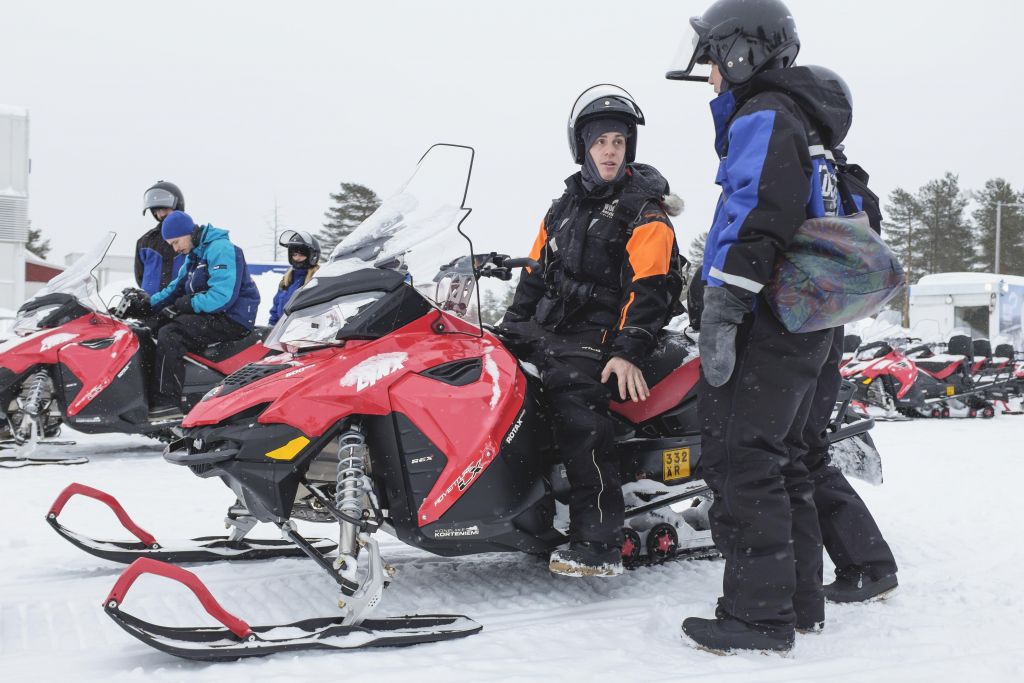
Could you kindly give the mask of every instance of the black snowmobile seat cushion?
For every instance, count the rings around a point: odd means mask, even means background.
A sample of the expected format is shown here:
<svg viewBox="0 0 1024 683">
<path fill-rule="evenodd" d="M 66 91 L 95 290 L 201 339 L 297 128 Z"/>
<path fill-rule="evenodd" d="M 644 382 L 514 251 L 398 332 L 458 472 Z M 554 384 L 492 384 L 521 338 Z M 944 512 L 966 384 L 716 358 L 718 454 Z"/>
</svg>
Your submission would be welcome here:
<svg viewBox="0 0 1024 683">
<path fill-rule="evenodd" d="M 965 335 L 956 335 L 950 338 L 947 347 L 947 353 L 951 355 L 959 355 L 969 359 L 973 357 L 973 351 L 971 339 Z"/>
<path fill-rule="evenodd" d="M 266 339 L 272 327 L 256 326 L 248 335 L 236 340 L 217 342 L 199 351 L 197 355 L 216 363 L 221 362 L 243 351 L 247 348 Z"/>
</svg>

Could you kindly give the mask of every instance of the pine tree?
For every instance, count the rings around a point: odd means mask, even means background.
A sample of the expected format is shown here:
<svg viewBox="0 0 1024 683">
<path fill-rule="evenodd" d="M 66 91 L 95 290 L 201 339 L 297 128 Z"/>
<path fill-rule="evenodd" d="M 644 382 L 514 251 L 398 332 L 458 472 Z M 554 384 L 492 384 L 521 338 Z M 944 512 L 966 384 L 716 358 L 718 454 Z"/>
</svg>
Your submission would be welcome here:
<svg viewBox="0 0 1024 683">
<path fill-rule="evenodd" d="M 482 298 L 480 316 L 481 322 L 493 325 L 500 321 L 511 304 L 514 297 L 516 288 L 509 283 L 504 292 L 499 295 L 491 291 L 486 292 Z"/>
<path fill-rule="evenodd" d="M 342 182 L 340 192 L 329 194 L 335 205 L 326 210 L 323 228 L 316 236 L 320 242 L 322 251 L 325 255 L 330 253 L 337 244 L 380 206 L 381 201 L 374 191 L 361 184 Z"/>
<path fill-rule="evenodd" d="M 699 271 L 704 259 L 704 253 L 708 232 L 704 231 L 697 236 L 689 245 L 687 256 L 688 263 L 687 268 L 687 282 L 691 281 L 695 275 L 699 275 Z"/>
<path fill-rule="evenodd" d="M 921 218 L 927 229 L 927 240 L 923 247 L 925 273 L 934 273 L 970 271 L 979 259 L 974 247 L 973 230 L 964 212 L 969 202 L 968 197 L 960 190 L 958 176 L 948 171 L 942 178 L 929 181 L 919 190 L 916 199 L 921 209 Z"/>
<path fill-rule="evenodd" d="M 36 229 L 29 226 L 28 231 L 28 238 L 25 245 L 25 248 L 40 258 L 45 259 L 51 250 L 50 239 L 42 239 L 41 229 Z"/>
<path fill-rule="evenodd" d="M 928 242 L 925 227 L 921 220 L 921 208 L 914 196 L 900 187 L 890 193 L 886 210 L 886 218 L 883 222 L 883 237 L 888 245 L 899 259 L 906 275 L 907 289 L 898 304 L 902 309 L 904 326 L 909 326 L 909 286 L 917 281 L 926 272 L 923 268 L 924 261 L 921 244 Z"/>
<path fill-rule="evenodd" d="M 979 205 L 973 212 L 973 218 L 977 227 L 979 251 L 979 269 L 986 272 L 994 272 L 995 253 L 996 205 L 1000 201 L 1003 205 L 1001 212 L 1000 253 L 1000 273 L 1018 275 L 1024 275 L 1024 208 L 1010 205 L 1024 203 L 1024 192 L 1020 193 L 1015 192 L 1007 181 L 1001 178 L 987 180 L 983 190 L 975 194 L 975 198 Z"/>
</svg>

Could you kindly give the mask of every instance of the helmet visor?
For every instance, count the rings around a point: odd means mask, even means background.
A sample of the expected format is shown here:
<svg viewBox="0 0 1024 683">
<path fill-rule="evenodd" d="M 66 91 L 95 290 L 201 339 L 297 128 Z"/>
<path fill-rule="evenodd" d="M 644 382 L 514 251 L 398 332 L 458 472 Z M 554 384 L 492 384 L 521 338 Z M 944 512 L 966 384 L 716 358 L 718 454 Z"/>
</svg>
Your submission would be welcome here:
<svg viewBox="0 0 1024 683">
<path fill-rule="evenodd" d="M 583 92 L 576 101 L 572 109 L 569 120 L 570 130 L 574 125 L 585 108 L 594 102 L 604 98 L 614 98 L 627 104 L 629 108 L 633 110 L 640 124 L 644 123 L 643 115 L 633 98 L 628 92 L 619 86 L 608 84 L 600 84 L 592 87 Z"/>
<path fill-rule="evenodd" d="M 148 210 L 156 208 L 168 208 L 175 209 L 177 200 L 174 194 L 162 188 L 153 188 L 146 191 L 144 195 L 144 202 L 143 215 Z"/>
<path fill-rule="evenodd" d="M 311 235 L 307 231 L 286 230 L 281 235 L 279 239 L 279 245 L 284 247 L 293 246 L 303 246 L 308 249 L 312 243 Z"/>
<path fill-rule="evenodd" d="M 708 58 L 707 44 L 703 36 L 694 26 L 691 20 L 666 74 L 666 79 L 702 82 L 707 82 L 711 73 L 711 64 Z"/>
</svg>

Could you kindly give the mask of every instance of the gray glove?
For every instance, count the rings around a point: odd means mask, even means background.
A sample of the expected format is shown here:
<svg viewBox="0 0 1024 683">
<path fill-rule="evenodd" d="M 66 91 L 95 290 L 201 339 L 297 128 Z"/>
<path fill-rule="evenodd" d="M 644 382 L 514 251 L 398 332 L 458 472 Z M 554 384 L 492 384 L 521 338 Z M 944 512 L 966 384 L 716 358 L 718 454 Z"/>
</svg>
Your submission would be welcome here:
<svg viewBox="0 0 1024 683">
<path fill-rule="evenodd" d="M 751 308 L 724 287 L 718 286 L 708 286 L 704 292 L 699 341 L 698 345 L 705 379 L 712 387 L 720 387 L 730 379 L 734 369 L 736 358 L 736 335 L 738 326 Z"/>
</svg>

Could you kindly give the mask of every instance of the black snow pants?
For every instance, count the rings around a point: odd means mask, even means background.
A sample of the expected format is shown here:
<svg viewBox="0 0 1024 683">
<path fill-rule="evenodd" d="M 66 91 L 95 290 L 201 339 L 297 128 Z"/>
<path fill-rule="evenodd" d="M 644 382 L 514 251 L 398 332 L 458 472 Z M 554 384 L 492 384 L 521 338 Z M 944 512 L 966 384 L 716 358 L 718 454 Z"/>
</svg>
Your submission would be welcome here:
<svg viewBox="0 0 1024 683">
<path fill-rule="evenodd" d="M 151 406 L 179 406 L 182 398 L 185 369 L 185 355 L 187 351 L 196 352 L 215 342 L 237 340 L 249 333 L 248 328 L 232 320 L 224 313 L 210 314 L 181 314 L 160 327 L 156 336 L 156 347 L 151 379 Z"/>
<path fill-rule="evenodd" d="M 702 465 L 704 477 L 716 495 L 710 511 L 711 530 L 717 547 L 726 561 L 719 610 L 745 622 L 772 628 L 792 628 L 799 616 L 799 622 L 823 621 L 822 548 L 813 488 L 804 459 L 807 449 L 803 437 L 819 375 L 829 353 L 832 330 L 800 334 L 789 333 L 770 312 L 764 300 L 759 300 L 757 310 L 746 317 L 737 332 L 735 370 L 729 381 L 718 389 L 701 381 L 699 410 L 702 427 Z"/>
<path fill-rule="evenodd" d="M 536 365 L 541 374 L 545 402 L 550 412 L 556 444 L 565 467 L 570 487 L 570 540 L 596 542 L 615 547 L 621 547 L 624 521 L 624 503 L 621 488 L 619 461 L 613 455 L 614 424 L 609 413 L 610 390 L 599 381 L 604 364 L 600 333 L 560 334 L 544 331 L 534 341 L 525 358 Z"/>
<path fill-rule="evenodd" d="M 809 450 L 805 459 L 814 488 L 814 500 L 818 515 L 824 547 L 835 565 L 837 577 L 856 579 L 863 575 L 876 579 L 895 574 L 897 570 L 896 562 L 874 519 L 864 503 L 841 471 L 830 464 L 827 429 L 842 382 L 839 369 L 843 348 L 843 327 L 834 328 L 829 356 L 819 377 L 804 436 Z"/>
</svg>

